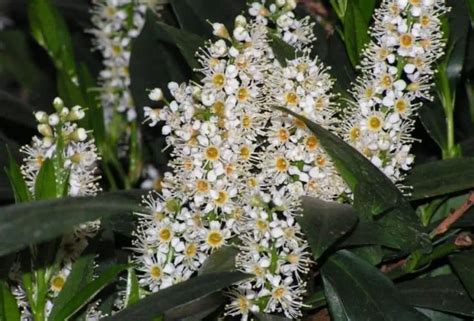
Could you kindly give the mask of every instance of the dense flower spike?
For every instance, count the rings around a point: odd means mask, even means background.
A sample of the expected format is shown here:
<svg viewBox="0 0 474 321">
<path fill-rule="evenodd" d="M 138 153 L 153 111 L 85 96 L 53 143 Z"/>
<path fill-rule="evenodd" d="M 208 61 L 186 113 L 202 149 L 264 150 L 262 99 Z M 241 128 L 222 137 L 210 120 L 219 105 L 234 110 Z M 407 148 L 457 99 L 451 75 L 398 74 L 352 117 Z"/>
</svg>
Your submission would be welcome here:
<svg viewBox="0 0 474 321">
<path fill-rule="evenodd" d="M 375 14 L 375 24 L 372 30 L 373 40 L 365 50 L 360 68 L 362 72 L 353 90 L 355 101 L 345 116 L 343 126 L 345 139 L 365 155 L 389 177 L 395 182 L 400 182 L 403 178 L 403 172 L 409 169 L 413 162 L 413 155 L 410 154 L 411 144 L 414 140 L 410 134 L 413 129 L 415 115 L 421 98 L 430 99 L 429 90 L 432 84 L 433 64 L 443 53 L 442 33 L 440 31 L 440 16 L 447 11 L 443 0 L 385 0 Z"/>
<path fill-rule="evenodd" d="M 38 198 L 35 194 L 35 185 L 41 168 L 47 160 L 52 162 L 55 170 L 57 197 L 66 196 L 62 193 L 67 190 L 67 196 L 95 196 L 100 189 L 98 183 L 100 177 L 97 172 L 96 162 L 100 159 L 95 145 L 86 130 L 78 126 L 78 122 L 85 117 L 85 109 L 79 106 L 67 108 L 59 97 L 52 102 L 56 112 L 49 115 L 42 111 L 35 112 L 35 117 L 38 123 L 37 127 L 40 136 L 34 136 L 30 145 L 26 145 L 20 149 L 26 156 L 21 167 L 22 173 L 29 189 L 34 198 Z M 88 240 L 97 233 L 99 226 L 99 221 L 82 224 L 72 233 L 64 236 L 61 241 L 57 257 L 57 264 L 48 268 L 49 282 L 48 300 L 45 309 L 46 314 L 50 313 L 53 305 L 52 301 L 62 289 L 71 270 L 72 264 L 88 245 Z M 11 278 L 16 284 L 13 288 L 13 292 L 17 299 L 22 312 L 22 320 L 31 320 L 29 305 L 26 299 L 26 294 L 22 285 L 21 274 L 18 265 L 12 269 Z"/>
<path fill-rule="evenodd" d="M 220 39 L 208 43 L 198 54 L 203 79 L 193 85 L 170 83 L 169 88 L 174 100 L 168 103 L 160 89 L 151 90 L 149 98 L 166 104 L 162 109 L 145 108 L 145 117 L 151 127 L 163 120 L 163 133 L 173 151 L 172 173 L 167 173 L 160 185 L 161 193 L 153 192 L 145 198 L 146 211 L 139 213 L 140 221 L 134 246 L 135 258 L 140 274 L 140 283 L 153 292 L 190 277 L 214 249 L 233 244 L 240 249 L 235 266 L 240 270 L 254 275 L 255 279 L 237 284 L 228 291 L 231 300 L 226 309 L 226 314 L 248 320 L 251 312 L 280 313 L 291 319 L 300 318 L 305 290 L 305 275 L 309 270 L 311 259 L 304 236 L 296 220 L 301 211 L 299 196 L 308 195 L 327 200 L 337 200 L 346 190 L 346 186 L 315 136 L 297 119 L 274 110 L 273 106 L 284 106 L 303 115 L 331 131 L 348 139 L 356 148 L 373 153 L 366 155 L 396 181 L 400 179 L 400 168 L 407 169 L 411 161 L 408 155 L 412 122 L 413 99 L 427 96 L 429 70 L 421 71 L 417 65 L 419 49 L 409 52 L 399 44 L 410 30 L 418 30 L 416 19 L 409 20 L 412 25 L 399 28 L 405 22 L 394 17 L 395 13 L 422 17 L 422 12 L 431 13 L 429 34 L 420 31 L 412 35 L 413 47 L 418 39 L 432 51 L 423 55 L 430 63 L 439 56 L 440 38 L 432 34 L 439 30 L 438 15 L 445 11 L 440 2 L 420 1 L 406 4 L 401 0 L 384 2 L 377 14 L 376 38 L 385 41 L 384 45 L 372 44 L 366 51 L 362 75 L 359 79 L 358 105 L 354 105 L 341 121 L 331 92 L 333 84 L 326 67 L 309 55 L 310 42 L 314 39 L 308 20 L 294 20 L 292 0 L 252 2 L 249 10 L 252 20 L 239 15 L 235 20 L 235 27 L 231 32 L 221 23 L 213 23 L 214 35 Z M 272 52 L 269 32 L 277 35 L 297 49 L 295 57 L 282 66 Z M 405 111 L 400 111 L 402 98 L 406 100 Z M 376 62 L 370 61 L 381 53 L 386 54 Z"/>
</svg>

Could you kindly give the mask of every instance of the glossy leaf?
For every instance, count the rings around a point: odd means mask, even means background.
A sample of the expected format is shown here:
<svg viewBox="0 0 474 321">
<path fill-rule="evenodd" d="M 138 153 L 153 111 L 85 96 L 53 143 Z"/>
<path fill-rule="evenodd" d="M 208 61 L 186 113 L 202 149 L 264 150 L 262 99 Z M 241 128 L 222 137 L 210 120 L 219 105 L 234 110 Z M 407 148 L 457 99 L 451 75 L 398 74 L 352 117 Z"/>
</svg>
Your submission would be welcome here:
<svg viewBox="0 0 474 321">
<path fill-rule="evenodd" d="M 20 167 L 12 156 L 10 151 L 7 147 L 7 152 L 9 160 L 8 168 L 5 168 L 11 186 L 14 194 L 15 199 L 17 203 L 26 202 L 31 200 L 31 196 L 27 186 L 22 176 Z"/>
<path fill-rule="evenodd" d="M 64 320 L 59 318 L 59 314 L 61 310 L 65 308 L 68 303 L 87 283 L 91 281 L 92 275 L 94 268 L 94 255 L 90 254 L 86 254 L 78 258 L 71 267 L 71 271 L 62 289 L 54 300 L 53 302 L 54 304 L 49 317 L 49 321 L 57 321 Z"/>
<path fill-rule="evenodd" d="M 54 167 L 54 163 L 52 159 L 45 159 L 42 164 L 36 179 L 34 188 L 35 192 L 35 200 L 44 200 L 58 197 L 57 195 L 56 171 Z"/>
<path fill-rule="evenodd" d="M 455 254 L 449 257 L 449 259 L 456 273 L 459 277 L 465 289 L 466 289 L 472 300 L 474 300 L 474 277 L 473 273 L 474 263 L 474 251 L 466 251 L 468 252 L 463 252 Z"/>
<path fill-rule="evenodd" d="M 289 60 L 293 59 L 296 57 L 296 53 L 294 48 L 285 42 L 279 37 L 271 33 L 269 33 L 270 39 L 271 39 L 271 43 L 270 44 L 273 51 L 277 60 L 279 61 L 282 66 L 286 66 L 286 61 Z"/>
<path fill-rule="evenodd" d="M 351 189 L 355 194 L 356 203 L 365 205 L 356 210 L 364 217 L 380 216 L 377 221 L 384 232 L 393 235 L 401 249 L 407 250 L 426 245 L 427 241 L 421 233 L 422 228 L 414 211 L 398 189 L 382 172 L 365 157 L 352 147 L 333 134 L 317 124 L 285 108 L 277 107 L 276 108 L 302 120 L 313 133 L 318 137 L 319 141 L 331 158 L 336 168 Z M 360 212 L 362 210 L 368 213 Z"/>
<path fill-rule="evenodd" d="M 297 219 L 304 232 L 312 251 L 313 257 L 316 260 L 331 246 L 340 239 L 354 227 L 358 220 L 357 214 L 351 206 L 334 202 L 328 202 L 309 197 L 303 197 L 302 207 L 303 211 L 301 216 L 297 217 Z"/>
<path fill-rule="evenodd" d="M 241 272 L 223 272 L 221 273 L 211 273 L 195 277 L 181 283 L 159 291 L 141 300 L 134 305 L 112 316 L 102 319 L 105 321 L 150 321 L 170 310 L 184 306 L 190 302 L 204 297 L 212 293 L 219 291 L 228 286 L 249 277 Z"/>
<path fill-rule="evenodd" d="M 473 2 L 470 0 L 466 0 L 466 3 L 468 11 L 470 16 L 471 24 L 471 25 L 474 30 L 474 2 Z"/>
<path fill-rule="evenodd" d="M 3 281 L 0 281 L 0 320 L 5 321 L 19 321 L 21 320 L 19 311 L 16 299 L 13 295 L 7 282 Z"/>
<path fill-rule="evenodd" d="M 0 207 L 0 212 L 2 215 L 2 220 L 0 223 L 0 233 L 2 237 L 0 241 L 0 256 L 17 251 L 27 246 L 52 239 L 70 231 L 78 224 L 95 220 L 99 218 L 140 210 L 139 205 L 141 193 L 134 191 L 127 191 L 125 192 L 118 192 L 104 193 L 94 197 L 66 198 L 33 202 L 22 204 Z"/>
<path fill-rule="evenodd" d="M 230 272 L 236 270 L 235 265 L 235 259 L 239 251 L 236 247 L 232 246 L 225 246 L 227 247 L 222 247 L 213 252 L 206 260 L 203 264 L 199 271 L 199 274 L 213 273 L 222 272 Z"/>
<path fill-rule="evenodd" d="M 410 197 L 413 200 L 448 194 L 472 188 L 474 187 L 474 158 L 459 158 L 437 161 L 417 166 L 412 169 L 405 180 L 405 185 L 414 187 Z"/>
<path fill-rule="evenodd" d="M 287 321 L 292 320 L 279 315 L 270 314 L 266 313 L 254 313 L 255 316 L 257 320 L 262 321 Z"/>
<path fill-rule="evenodd" d="M 128 307 L 134 304 L 139 301 L 140 297 L 139 295 L 140 289 L 137 276 L 134 268 L 128 268 L 127 281 L 125 299 L 125 307 Z"/>
<path fill-rule="evenodd" d="M 55 320 L 67 320 L 78 311 L 93 300 L 96 295 L 108 285 L 112 283 L 122 271 L 126 270 L 128 266 L 126 265 L 113 265 L 108 269 L 86 285 L 78 292 L 58 311 L 57 316 Z"/>
<path fill-rule="evenodd" d="M 338 246 L 340 248 L 351 247 L 365 245 L 378 245 L 388 247 L 388 248 L 399 249 L 398 239 L 396 236 L 386 232 L 383 225 L 363 218 L 360 218 L 357 224 L 354 229 L 350 232 Z"/>
<path fill-rule="evenodd" d="M 358 65 L 360 55 L 364 47 L 369 41 L 368 28 L 369 22 L 366 18 L 367 15 L 360 9 L 366 6 L 359 6 L 359 2 L 354 0 L 352 1 L 348 1 L 346 11 L 344 17 L 344 40 L 348 54 L 352 63 L 354 66 Z"/>
<path fill-rule="evenodd" d="M 469 297 L 464 288 L 455 275 L 443 275 L 442 276 L 421 278 L 401 283 L 397 286 L 404 298 L 412 305 L 419 307 L 469 316 L 474 318 L 474 302 Z"/>
<path fill-rule="evenodd" d="M 322 267 L 321 272 L 323 279 L 324 287 L 330 311 L 334 321 L 340 321 L 344 320 L 351 321 L 382 321 L 387 320 L 394 321 L 398 320 L 411 321 L 426 321 L 430 320 L 404 302 L 402 295 L 399 293 L 391 281 L 376 268 L 348 251 L 342 250 L 331 256 Z"/>
<path fill-rule="evenodd" d="M 418 112 L 418 116 L 422 124 L 427 132 L 430 136 L 438 145 L 444 151 L 447 147 L 447 132 L 446 121 L 444 111 L 440 101 L 436 96 L 434 101 L 425 103 L 420 107 Z"/>
<path fill-rule="evenodd" d="M 207 316 L 215 311 L 221 306 L 225 303 L 225 297 L 220 293 L 214 293 L 190 302 L 173 309 L 167 311 L 164 315 L 164 320 L 196 321 L 201 321 Z"/>
</svg>

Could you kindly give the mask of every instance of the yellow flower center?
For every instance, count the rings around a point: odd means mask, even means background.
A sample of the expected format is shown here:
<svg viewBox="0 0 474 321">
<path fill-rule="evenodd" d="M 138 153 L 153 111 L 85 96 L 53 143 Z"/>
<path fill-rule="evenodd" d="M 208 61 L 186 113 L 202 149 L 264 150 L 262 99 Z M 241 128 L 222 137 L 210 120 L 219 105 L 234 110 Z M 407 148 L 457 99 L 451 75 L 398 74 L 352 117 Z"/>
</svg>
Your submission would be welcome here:
<svg viewBox="0 0 474 321">
<path fill-rule="evenodd" d="M 246 102 L 249 97 L 249 92 L 247 88 L 243 87 L 242 87 L 238 90 L 237 95 L 237 97 L 240 102 Z"/>
<path fill-rule="evenodd" d="M 317 182 L 313 179 L 312 179 L 308 181 L 307 186 L 308 190 L 313 191 L 315 191 L 317 188 Z"/>
<path fill-rule="evenodd" d="M 235 64 L 238 69 L 240 70 L 244 70 L 246 69 L 248 65 L 246 57 L 243 55 L 238 55 L 235 60 Z"/>
<path fill-rule="evenodd" d="M 196 183 L 196 190 L 201 193 L 205 193 L 209 191 L 209 185 L 207 181 L 205 180 L 198 180 Z"/>
<path fill-rule="evenodd" d="M 240 157 L 245 160 L 248 160 L 250 157 L 251 153 L 251 149 L 249 147 L 244 145 L 240 149 Z"/>
<path fill-rule="evenodd" d="M 380 117 L 376 115 L 373 115 L 369 117 L 367 123 L 369 131 L 370 130 L 376 132 L 380 131 L 383 123 L 381 118 Z"/>
<path fill-rule="evenodd" d="M 289 137 L 289 133 L 287 129 L 283 128 L 282 128 L 278 130 L 278 139 L 283 143 L 287 141 Z"/>
<path fill-rule="evenodd" d="M 314 136 L 311 136 L 307 137 L 305 145 L 308 150 L 312 150 L 316 149 L 318 145 L 318 141 L 316 137 Z"/>
<path fill-rule="evenodd" d="M 388 88 L 392 85 L 392 81 L 393 81 L 391 76 L 387 74 L 385 74 L 380 80 L 380 84 L 383 88 L 387 89 Z"/>
<path fill-rule="evenodd" d="M 212 107 L 213 108 L 213 112 L 218 116 L 222 117 L 224 116 L 225 106 L 223 102 L 219 100 L 215 102 Z"/>
<path fill-rule="evenodd" d="M 192 243 L 191 243 L 187 245 L 185 249 L 185 255 L 189 258 L 193 257 L 195 256 L 197 252 L 197 248 L 196 244 Z"/>
<path fill-rule="evenodd" d="M 235 170 L 235 166 L 231 164 L 227 164 L 225 167 L 225 171 L 227 176 L 228 176 L 232 175 Z"/>
<path fill-rule="evenodd" d="M 364 96 L 367 98 L 372 98 L 374 94 L 374 90 L 373 87 L 368 87 L 365 89 Z"/>
<path fill-rule="evenodd" d="M 320 167 L 324 167 L 326 163 L 326 158 L 322 155 L 318 155 L 316 158 L 316 164 Z"/>
<path fill-rule="evenodd" d="M 411 34 L 407 33 L 401 35 L 399 40 L 401 47 L 408 48 L 410 48 L 413 44 L 413 37 Z"/>
<path fill-rule="evenodd" d="M 277 159 L 275 161 L 275 166 L 276 170 L 280 172 L 284 172 L 287 171 L 288 167 L 288 161 L 283 157 L 277 157 Z"/>
<path fill-rule="evenodd" d="M 228 200 L 228 195 L 226 191 L 221 191 L 218 193 L 218 197 L 214 200 L 215 204 L 220 205 L 221 205 L 225 204 Z"/>
<path fill-rule="evenodd" d="M 53 291 L 57 292 L 61 291 L 65 283 L 65 279 L 63 276 L 59 275 L 55 276 L 54 276 L 51 282 L 51 287 Z"/>
<path fill-rule="evenodd" d="M 287 94 L 286 92 L 285 98 L 286 104 L 289 105 L 293 106 L 297 104 L 298 102 L 298 97 L 295 92 L 288 92 Z"/>
<path fill-rule="evenodd" d="M 158 178 L 153 181 L 153 186 L 154 190 L 159 191 L 161 191 L 162 187 L 162 179 L 160 178 Z"/>
<path fill-rule="evenodd" d="M 360 128 L 356 127 L 352 127 L 354 128 L 351 128 L 349 133 L 350 139 L 350 140 L 354 142 L 355 141 L 358 139 L 359 139 L 361 133 Z"/>
<path fill-rule="evenodd" d="M 219 157 L 220 154 L 218 148 L 214 146 L 209 146 L 205 151 L 205 158 L 210 161 L 216 161 Z"/>
<path fill-rule="evenodd" d="M 157 266 L 158 265 L 154 265 L 150 267 L 150 275 L 152 279 L 156 280 L 160 279 L 162 275 L 162 271 L 161 267 Z"/>
<path fill-rule="evenodd" d="M 249 310 L 249 304 L 248 299 L 242 296 L 238 298 L 238 302 L 239 308 L 240 311 L 245 312 Z"/>
<path fill-rule="evenodd" d="M 43 164 L 45 159 L 44 156 L 40 155 L 39 154 L 36 158 L 36 160 L 35 160 L 37 165 L 39 166 L 43 166 L 41 165 Z"/>
<path fill-rule="evenodd" d="M 409 0 L 409 3 L 414 6 L 420 6 L 422 0 Z"/>
<path fill-rule="evenodd" d="M 320 97 L 316 99 L 314 105 L 315 109 L 319 111 L 323 110 L 326 106 L 326 102 L 324 98 Z"/>
<path fill-rule="evenodd" d="M 264 220 L 260 219 L 259 218 L 256 222 L 256 224 L 257 228 L 261 231 L 266 231 L 268 228 L 268 222 Z"/>
<path fill-rule="evenodd" d="M 212 78 L 212 82 L 215 87 L 219 89 L 223 87 L 225 83 L 225 78 L 224 74 L 220 73 L 216 73 Z"/>
<path fill-rule="evenodd" d="M 399 98 L 395 103 L 395 109 L 401 114 L 405 113 L 407 109 L 408 105 L 407 101 L 405 99 Z"/>
<path fill-rule="evenodd" d="M 300 258 L 298 254 L 292 253 L 287 256 L 287 261 L 291 263 L 292 264 L 296 264 L 298 263 Z"/>
<path fill-rule="evenodd" d="M 256 178 L 254 177 L 252 177 L 247 180 L 247 184 L 249 187 L 254 188 L 256 187 L 258 183 Z"/>
<path fill-rule="evenodd" d="M 220 231 L 212 230 L 214 231 L 210 231 L 207 236 L 207 242 L 210 247 L 215 248 L 219 247 L 223 244 L 224 238 L 221 232 Z"/>
<path fill-rule="evenodd" d="M 159 237 L 160 241 L 165 242 L 169 242 L 171 240 L 172 236 L 172 231 L 167 227 L 163 227 L 165 228 L 160 229 L 159 233 Z"/>
<path fill-rule="evenodd" d="M 284 297 L 284 296 L 286 292 L 284 288 L 278 287 L 278 288 L 274 290 L 272 294 L 273 298 L 277 299 L 278 300 Z"/>
<path fill-rule="evenodd" d="M 427 15 L 422 15 L 420 18 L 420 23 L 423 27 L 427 27 L 429 25 L 430 21 L 430 17 Z"/>
<path fill-rule="evenodd" d="M 377 58 L 380 60 L 385 60 L 387 57 L 389 53 L 389 51 L 385 48 L 380 48 L 377 53 Z"/>
<path fill-rule="evenodd" d="M 242 127 L 247 129 L 251 127 L 251 119 L 249 115 L 245 114 L 242 118 L 241 124 L 242 122 Z"/>
<path fill-rule="evenodd" d="M 158 222 L 159 222 L 164 219 L 165 215 L 164 216 L 163 212 L 158 212 L 158 211 L 154 213 L 154 220 Z"/>
</svg>

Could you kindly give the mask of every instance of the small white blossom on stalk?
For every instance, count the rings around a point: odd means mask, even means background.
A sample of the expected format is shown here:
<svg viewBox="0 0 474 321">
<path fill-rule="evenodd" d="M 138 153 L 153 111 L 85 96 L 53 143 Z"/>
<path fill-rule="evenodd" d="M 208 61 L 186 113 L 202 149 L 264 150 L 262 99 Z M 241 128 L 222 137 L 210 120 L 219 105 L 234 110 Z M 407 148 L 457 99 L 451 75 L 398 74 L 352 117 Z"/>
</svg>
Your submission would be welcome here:
<svg viewBox="0 0 474 321">
<path fill-rule="evenodd" d="M 52 162 L 54 166 L 57 188 L 61 193 L 56 197 L 62 197 L 62 191 L 67 191 L 67 196 L 95 196 L 100 190 L 98 183 L 99 177 L 96 163 L 100 159 L 93 139 L 89 139 L 87 132 L 77 124 L 85 115 L 84 109 L 78 105 L 68 109 L 59 97 L 52 102 L 56 112 L 49 115 L 42 111 L 35 112 L 35 117 L 38 123 L 39 136 L 34 136 L 31 144 L 23 146 L 20 151 L 26 155 L 21 166 L 22 175 L 33 197 L 35 197 L 35 187 L 38 175 L 46 159 Z M 100 222 L 96 221 L 79 225 L 73 233 L 63 236 L 57 254 L 59 265 L 53 267 L 47 271 L 49 286 L 45 311 L 48 316 L 53 306 L 53 298 L 57 296 L 62 289 L 70 272 L 72 265 L 88 245 L 89 239 L 95 236 L 99 228 Z M 14 282 L 12 293 L 17 297 L 23 320 L 31 320 L 31 314 L 29 304 L 25 297 L 19 269 L 13 268 L 10 279 Z"/>
<path fill-rule="evenodd" d="M 440 16 L 447 11 L 444 0 L 423 1 L 385 0 L 375 14 L 375 23 L 372 29 L 373 39 L 364 52 L 360 67 L 362 74 L 357 80 L 353 90 L 355 101 L 348 109 L 342 125 L 346 141 L 355 147 L 376 165 L 394 182 L 401 182 L 404 177 L 403 173 L 412 166 L 415 157 L 410 153 L 411 145 L 414 140 L 411 135 L 417 110 L 421 104 L 420 99 L 430 99 L 429 90 L 432 84 L 433 64 L 443 53 L 444 44 L 440 30 Z"/>
</svg>

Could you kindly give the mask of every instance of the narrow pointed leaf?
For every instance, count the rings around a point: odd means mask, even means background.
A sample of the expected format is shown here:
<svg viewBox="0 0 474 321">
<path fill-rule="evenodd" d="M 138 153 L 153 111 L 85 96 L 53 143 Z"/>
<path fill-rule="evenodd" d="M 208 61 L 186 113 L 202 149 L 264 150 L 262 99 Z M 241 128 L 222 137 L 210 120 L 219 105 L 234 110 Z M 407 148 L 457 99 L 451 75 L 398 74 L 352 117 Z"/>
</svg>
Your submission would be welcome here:
<svg viewBox="0 0 474 321">
<path fill-rule="evenodd" d="M 474 276 L 473 272 L 474 264 L 474 251 L 466 251 L 468 252 L 463 252 L 453 255 L 449 257 L 450 262 L 454 269 L 456 273 L 459 277 L 465 289 L 466 289 L 472 300 L 474 300 Z"/>
<path fill-rule="evenodd" d="M 199 271 L 199 274 L 213 273 L 222 272 L 230 272 L 236 270 L 235 265 L 235 260 L 237 255 L 239 251 L 236 247 L 232 246 L 226 246 L 220 248 L 212 253 L 206 260 L 203 264 Z"/>
<path fill-rule="evenodd" d="M 102 319 L 105 321 L 152 321 L 156 317 L 162 315 L 169 310 L 176 309 L 187 304 L 192 301 L 197 300 L 215 292 L 219 291 L 232 284 L 247 278 L 248 275 L 238 272 L 224 272 L 220 273 L 211 273 L 195 277 L 181 283 L 159 291 L 141 300 L 134 305 L 112 316 Z"/>
<path fill-rule="evenodd" d="M 5 169 L 13 191 L 15 199 L 17 203 L 26 202 L 31 200 L 31 196 L 27 186 L 22 176 L 20 167 L 12 156 L 10 151 L 7 147 L 7 152 L 9 160 L 8 168 Z"/>
<path fill-rule="evenodd" d="M 2 218 L 0 225 L 0 233 L 2 237 L 0 240 L 0 256 L 17 251 L 29 245 L 35 244 L 52 239 L 70 231 L 76 226 L 81 223 L 92 221 L 104 217 L 137 211 L 141 208 L 138 205 L 140 201 L 141 191 L 128 191 L 120 192 L 104 193 L 95 197 L 65 198 L 54 200 L 47 200 L 0 207 L 0 211 Z"/>
<path fill-rule="evenodd" d="M 2 305 L 0 308 L 0 320 L 7 321 L 19 321 L 21 320 L 17 302 L 10 289 L 8 285 L 5 281 L 0 281 L 0 304 Z"/>
<path fill-rule="evenodd" d="M 357 214 L 351 206 L 334 202 L 328 202 L 309 197 L 303 197 L 303 201 L 302 206 L 303 210 L 302 215 L 297 217 L 298 222 L 302 228 L 309 243 L 313 254 L 313 258 L 316 260 L 333 244 L 340 239 L 354 227 L 358 220 Z"/>
<path fill-rule="evenodd" d="M 54 163 L 52 159 L 46 159 L 41 166 L 40 170 L 35 181 L 35 200 L 45 200 L 50 199 L 58 197 L 57 196 L 56 172 L 54 167 Z"/>
<path fill-rule="evenodd" d="M 396 321 L 400 320 L 409 321 L 428 321 L 429 319 L 404 302 L 403 298 L 391 281 L 376 268 L 348 251 L 342 250 L 331 256 L 322 267 L 321 271 L 327 299 L 330 311 L 334 321 Z"/>
<path fill-rule="evenodd" d="M 139 301 L 139 293 L 140 289 L 137 276 L 134 268 L 129 268 L 128 271 L 127 278 L 127 282 L 125 300 L 125 307 L 128 307 L 134 304 Z"/>
</svg>

